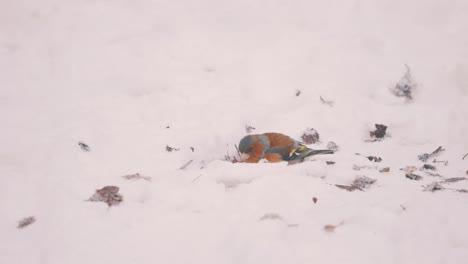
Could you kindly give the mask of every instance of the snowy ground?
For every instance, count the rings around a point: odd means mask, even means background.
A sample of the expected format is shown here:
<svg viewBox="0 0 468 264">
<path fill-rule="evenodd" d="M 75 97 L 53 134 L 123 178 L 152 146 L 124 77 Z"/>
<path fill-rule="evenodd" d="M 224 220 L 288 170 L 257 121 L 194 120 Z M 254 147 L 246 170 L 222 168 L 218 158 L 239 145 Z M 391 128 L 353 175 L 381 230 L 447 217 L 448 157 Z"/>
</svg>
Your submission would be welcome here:
<svg viewBox="0 0 468 264">
<path fill-rule="evenodd" d="M 443 146 L 446 150 L 437 159 L 450 161 L 447 166 L 437 163 L 438 173 L 446 178 L 467 176 L 468 158 L 461 160 L 468 149 L 468 2 L 453 0 L 268 1 L 226 0 L 184 1 L 14 0 L 0 3 L 0 251 L 0 263 L 123 263 L 426 263 L 468 263 L 468 194 L 450 190 L 423 192 L 423 186 L 443 179 L 415 171 L 424 178 L 420 181 L 409 180 L 399 168 L 422 165 L 417 156 Z M 235 154 L 234 146 L 245 134 L 245 125 L 256 127 L 254 133 L 281 132 L 298 139 L 307 127 L 318 129 L 323 143 L 311 147 L 324 149 L 328 141 L 335 141 L 341 149 L 334 155 L 320 157 L 295 166 L 284 164 L 233 164 L 223 160 L 226 153 Z M 410 103 L 388 92 L 405 72 L 405 64 L 409 65 L 418 86 Z M 116 207 L 86 201 L 97 189 L 107 185 L 118 185 L 125 201 Z M 369 190 L 349 192 L 333 185 L 348 185 L 360 174 L 378 180 Z M 380 142 L 365 142 L 376 122 L 388 125 L 389 137 Z M 152 177 L 151 181 L 127 181 L 120 176 L 136 173 Z M 22 229 L 17 228 L 18 220 L 34 215 L 36 222 Z M 383 157 L 382 163 L 372 163 L 355 152 Z M 468 180 L 443 186 L 454 189 L 468 189 Z M 354 165 L 392 169 L 387 174 L 372 168 L 353 170 Z M 81 151 L 77 141 L 89 143 L 91 152 Z M 334 101 L 333 107 L 321 103 L 319 97 Z M 324 229 L 325 225 L 337 225 L 333 233 Z M 178 169 L 189 160 L 194 160 L 184 171 Z M 181 150 L 167 153 L 167 145 Z M 326 165 L 327 160 L 334 160 L 336 165 Z"/>
</svg>

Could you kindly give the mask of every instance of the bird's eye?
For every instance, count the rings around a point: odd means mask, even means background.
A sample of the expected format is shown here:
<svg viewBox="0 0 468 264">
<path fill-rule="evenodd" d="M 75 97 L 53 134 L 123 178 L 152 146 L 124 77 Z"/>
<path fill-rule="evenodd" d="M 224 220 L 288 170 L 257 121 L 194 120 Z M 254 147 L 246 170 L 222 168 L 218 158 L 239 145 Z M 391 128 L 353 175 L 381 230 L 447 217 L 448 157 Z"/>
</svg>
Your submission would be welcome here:
<svg viewBox="0 0 468 264">
<path fill-rule="evenodd" d="M 249 147 L 246 149 L 246 153 L 251 153 L 253 151 L 253 147 Z"/>
</svg>

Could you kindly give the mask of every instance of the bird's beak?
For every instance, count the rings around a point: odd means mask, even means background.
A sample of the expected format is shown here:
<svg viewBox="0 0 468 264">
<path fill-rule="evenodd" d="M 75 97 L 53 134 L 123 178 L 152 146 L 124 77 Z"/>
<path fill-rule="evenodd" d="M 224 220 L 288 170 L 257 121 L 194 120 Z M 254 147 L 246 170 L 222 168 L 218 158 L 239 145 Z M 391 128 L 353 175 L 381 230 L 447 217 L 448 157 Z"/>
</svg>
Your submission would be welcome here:
<svg viewBox="0 0 468 264">
<path fill-rule="evenodd" d="M 242 152 L 240 159 L 241 157 L 241 161 L 244 162 L 248 159 L 249 159 L 250 155 L 251 154 L 243 153 Z"/>
</svg>

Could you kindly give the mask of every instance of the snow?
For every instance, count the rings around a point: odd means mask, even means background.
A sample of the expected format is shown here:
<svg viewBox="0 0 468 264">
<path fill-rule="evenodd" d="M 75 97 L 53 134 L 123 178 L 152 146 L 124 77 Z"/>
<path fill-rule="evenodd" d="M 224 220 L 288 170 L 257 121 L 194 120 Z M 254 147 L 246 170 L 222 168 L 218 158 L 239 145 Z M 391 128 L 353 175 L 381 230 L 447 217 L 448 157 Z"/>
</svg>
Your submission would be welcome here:
<svg viewBox="0 0 468 264">
<path fill-rule="evenodd" d="M 260 1 L 188 1 L 17 0 L 0 2 L 0 145 L 0 263 L 312 263 L 465 263 L 468 258 L 467 195 L 453 189 L 468 189 L 468 181 L 454 182 L 437 192 L 424 192 L 424 186 L 443 180 L 418 171 L 422 181 L 410 181 L 399 168 L 424 165 L 416 157 L 442 146 L 446 149 L 436 159 L 449 161 L 447 166 L 437 162 L 438 173 L 446 178 L 467 177 L 468 159 L 461 159 L 468 150 L 468 34 L 468 2 L 459 0 Z M 318 130 L 322 144 L 313 144 L 313 148 L 325 148 L 328 141 L 336 142 L 340 149 L 336 154 L 320 156 L 298 165 L 288 166 L 284 163 L 234 164 L 223 160 L 226 154 L 235 155 L 235 146 L 245 134 L 245 126 L 255 127 L 252 133 L 280 132 L 298 139 L 307 127 Z M 86 201 L 97 189 L 113 185 L 119 187 L 125 201 L 116 206 Z M 410 102 L 394 96 L 391 91 L 406 72 L 407 64 L 417 87 Z M 349 192 L 333 185 L 350 185 L 358 175 L 378 180 L 366 190 Z M 376 142 L 366 142 L 376 123 L 388 125 L 386 139 Z M 19 230 L 18 222 L 32 215 L 37 221 Z M 126 180 L 122 176 L 137 173 L 152 180 Z M 374 163 L 356 153 L 382 157 L 382 163 Z M 77 144 L 81 141 L 89 145 L 91 151 L 85 152 Z M 333 106 L 322 104 L 320 97 L 334 102 Z M 323 229 L 326 225 L 336 226 L 332 233 Z M 358 171 L 352 169 L 354 165 L 369 167 Z M 383 167 L 390 167 L 390 173 L 378 172 Z M 167 153 L 166 146 L 181 149 Z M 192 159 L 185 170 L 178 169 Z"/>
</svg>

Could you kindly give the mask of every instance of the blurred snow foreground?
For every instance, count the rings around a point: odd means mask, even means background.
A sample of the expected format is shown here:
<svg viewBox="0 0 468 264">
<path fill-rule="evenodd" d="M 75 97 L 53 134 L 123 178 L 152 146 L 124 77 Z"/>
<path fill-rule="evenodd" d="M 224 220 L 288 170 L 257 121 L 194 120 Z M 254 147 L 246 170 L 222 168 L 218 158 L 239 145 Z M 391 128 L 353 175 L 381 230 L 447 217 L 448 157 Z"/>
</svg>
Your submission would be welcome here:
<svg viewBox="0 0 468 264">
<path fill-rule="evenodd" d="M 23 0 L 0 2 L 0 212 L 0 263 L 279 263 L 466 263 L 468 257 L 467 198 L 468 104 L 468 1 L 369 0 L 349 1 L 185 1 L 91 1 Z M 246 133 L 281 132 L 299 140 L 308 127 L 321 135 L 310 142 L 312 148 L 337 148 L 337 154 L 317 157 L 295 166 L 278 163 L 243 164 L 225 161 L 223 157 L 236 154 L 235 146 Z M 101 191 L 99 202 L 86 202 L 97 189 Z M 445 150 L 434 153 L 440 145 Z"/>
</svg>

